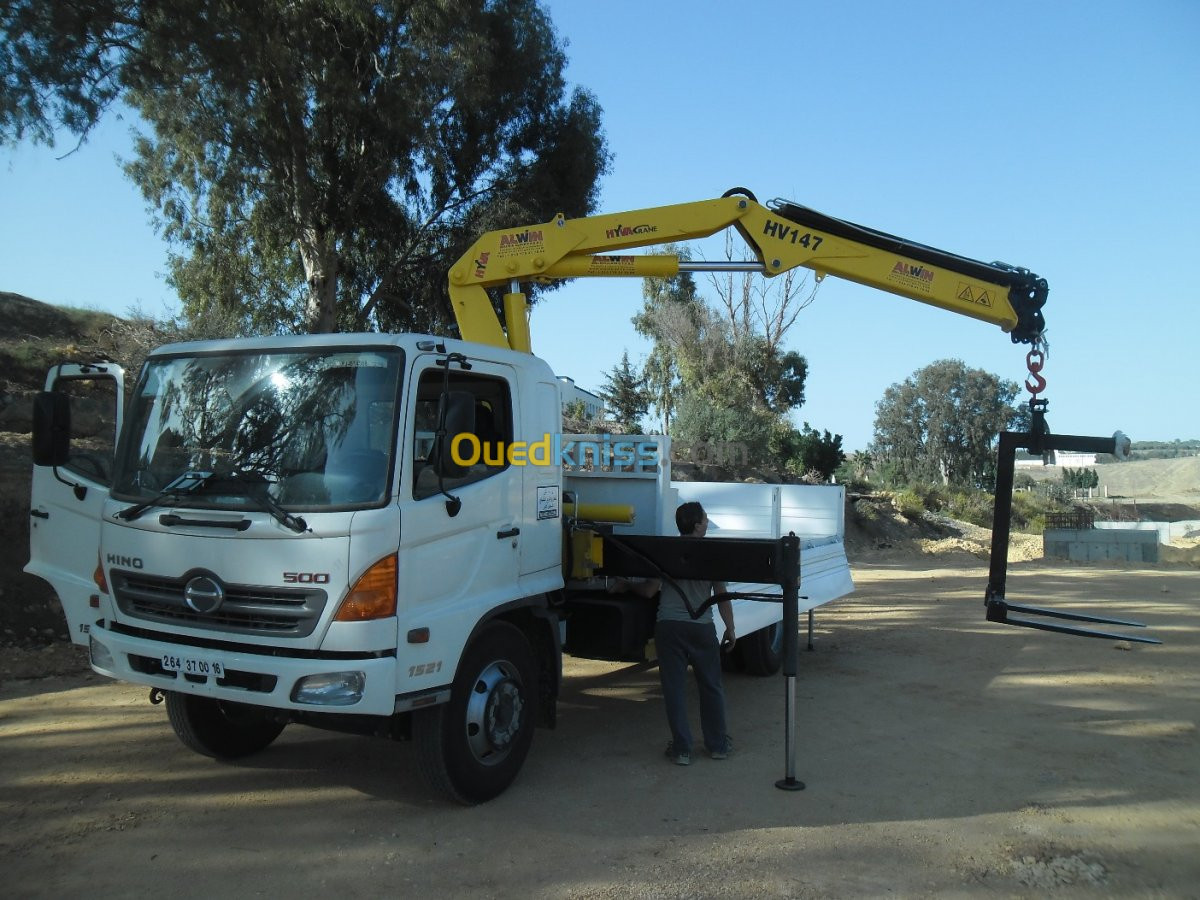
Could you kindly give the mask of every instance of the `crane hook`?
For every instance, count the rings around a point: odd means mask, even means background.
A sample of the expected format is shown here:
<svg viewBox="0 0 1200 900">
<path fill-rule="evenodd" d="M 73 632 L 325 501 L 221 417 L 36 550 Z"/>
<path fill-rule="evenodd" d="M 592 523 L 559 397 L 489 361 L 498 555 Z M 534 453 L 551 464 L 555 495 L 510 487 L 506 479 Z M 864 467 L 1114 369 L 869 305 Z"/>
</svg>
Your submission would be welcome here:
<svg viewBox="0 0 1200 900">
<path fill-rule="evenodd" d="M 1030 375 L 1024 384 L 1035 400 L 1039 393 L 1045 390 L 1047 383 L 1044 377 L 1039 374 L 1045 363 L 1045 354 L 1040 348 L 1034 348 L 1027 353 L 1026 360 Z"/>
</svg>

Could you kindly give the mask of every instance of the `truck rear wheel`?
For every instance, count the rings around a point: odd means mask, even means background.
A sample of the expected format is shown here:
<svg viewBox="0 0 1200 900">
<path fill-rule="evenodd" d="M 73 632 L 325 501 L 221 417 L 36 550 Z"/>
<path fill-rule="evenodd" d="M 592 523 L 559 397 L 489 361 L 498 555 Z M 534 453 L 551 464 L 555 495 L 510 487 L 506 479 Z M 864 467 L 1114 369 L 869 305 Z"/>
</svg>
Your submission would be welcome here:
<svg viewBox="0 0 1200 900">
<path fill-rule="evenodd" d="M 776 674 L 781 668 L 783 652 L 783 626 L 780 621 L 738 640 L 738 644 L 746 672 L 751 675 L 760 676 L 768 676 Z"/>
<path fill-rule="evenodd" d="M 202 697 L 176 692 L 166 692 L 166 705 L 169 721 L 180 741 L 190 749 L 202 755 L 220 759 L 233 759 L 253 754 L 269 746 L 284 729 L 286 723 L 276 720 L 269 711 L 254 706 Z"/>
<path fill-rule="evenodd" d="M 414 741 L 423 776 L 432 788 L 468 805 L 488 801 L 503 792 L 516 777 L 528 753 L 536 724 L 538 699 L 537 672 L 532 649 L 522 631 L 509 624 L 500 622 L 488 626 L 466 650 L 454 681 L 449 702 L 417 713 L 413 718 Z"/>
</svg>

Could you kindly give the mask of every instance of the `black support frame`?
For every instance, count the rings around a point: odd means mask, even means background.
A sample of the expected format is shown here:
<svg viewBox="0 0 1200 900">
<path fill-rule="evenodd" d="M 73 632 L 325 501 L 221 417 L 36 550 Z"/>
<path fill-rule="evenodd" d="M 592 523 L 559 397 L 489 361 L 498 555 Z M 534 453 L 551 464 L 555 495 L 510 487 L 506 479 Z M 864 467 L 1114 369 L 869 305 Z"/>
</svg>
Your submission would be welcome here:
<svg viewBox="0 0 1200 900">
<path fill-rule="evenodd" d="M 1034 454 L 1042 454 L 1054 450 L 1118 454 L 1122 448 L 1118 446 L 1118 434 L 1108 438 L 1050 433 L 1045 421 L 1045 413 L 1048 401 L 1036 398 L 1030 401 L 1031 425 L 1029 432 L 1000 432 L 988 584 L 985 593 L 986 620 L 992 622 L 1087 637 L 1156 644 L 1162 643 L 1154 639 L 1009 617 L 1011 612 L 1034 616 L 1066 620 L 1131 627 L 1145 627 L 1143 623 L 1053 610 L 1009 603 L 1006 598 L 1007 559 L 1011 528 L 1011 513 L 1015 471 L 1015 453 L 1020 448 Z"/>
<path fill-rule="evenodd" d="M 801 551 L 799 538 L 793 533 L 778 539 L 708 539 L 689 537 L 604 535 L 603 566 L 595 571 L 597 575 L 732 581 L 781 585 L 782 597 L 771 594 L 724 594 L 710 598 L 700 609 L 692 611 L 694 618 L 715 602 L 738 597 L 765 602 L 782 602 L 784 637 L 782 670 L 785 681 L 785 776 L 775 783 L 778 788 L 790 791 L 804 790 L 805 784 L 795 778 L 796 764 L 795 720 L 796 716 L 795 686 L 798 664 L 799 598 Z"/>
</svg>

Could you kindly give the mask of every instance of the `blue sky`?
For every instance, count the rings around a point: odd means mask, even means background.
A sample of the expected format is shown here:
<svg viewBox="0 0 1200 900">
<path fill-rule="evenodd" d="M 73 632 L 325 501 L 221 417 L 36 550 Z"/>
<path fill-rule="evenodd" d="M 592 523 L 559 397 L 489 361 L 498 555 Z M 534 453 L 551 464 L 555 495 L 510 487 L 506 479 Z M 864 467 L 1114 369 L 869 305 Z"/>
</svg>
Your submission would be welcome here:
<svg viewBox="0 0 1200 900">
<path fill-rule="evenodd" d="M 654 2 L 554 0 L 548 10 L 568 46 L 569 80 L 594 92 L 601 106 L 614 165 L 601 190 L 601 211 L 610 212 L 717 197 L 732 186 L 746 186 L 763 201 L 779 196 L 878 229 L 984 261 L 1000 260 L 1032 270 L 1049 281 L 1048 419 L 1055 432 L 1105 435 L 1120 427 L 1137 441 L 1200 437 L 1200 304 L 1195 277 L 1200 251 L 1200 4 L 1192 0 L 974 3 L 970 2 Z M 166 253 L 136 188 L 122 176 L 113 156 L 128 152 L 130 123 L 109 117 L 79 153 L 57 160 L 69 148 L 19 147 L 0 156 L 0 288 L 59 304 L 161 315 L 176 308 L 163 278 Z M 788 345 L 810 361 L 807 401 L 795 418 L 843 435 L 846 450 L 862 449 L 871 440 L 874 406 L 887 387 L 937 359 L 954 358 L 1017 382 L 1025 381 L 1025 352 L 997 328 L 830 277 L 790 331 Z M 640 282 L 615 279 L 569 284 L 533 311 L 533 349 L 584 387 L 596 388 L 626 348 L 635 361 L 649 350 L 629 322 L 641 303 Z M 718 259 L 720 247 L 705 247 L 700 255 Z"/>
</svg>

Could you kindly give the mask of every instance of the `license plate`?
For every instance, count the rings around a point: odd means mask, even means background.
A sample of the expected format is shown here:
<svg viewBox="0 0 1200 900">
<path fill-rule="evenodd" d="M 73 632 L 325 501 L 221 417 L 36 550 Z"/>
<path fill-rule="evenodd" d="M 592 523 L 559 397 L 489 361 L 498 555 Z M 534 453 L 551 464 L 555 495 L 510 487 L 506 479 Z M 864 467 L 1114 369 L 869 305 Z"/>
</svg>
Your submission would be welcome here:
<svg viewBox="0 0 1200 900">
<path fill-rule="evenodd" d="M 180 672 L 186 675 L 209 676 L 220 678 L 225 676 L 224 666 L 221 662 L 197 657 L 176 655 L 169 653 L 163 653 L 161 660 L 161 665 L 164 671 Z"/>
</svg>

